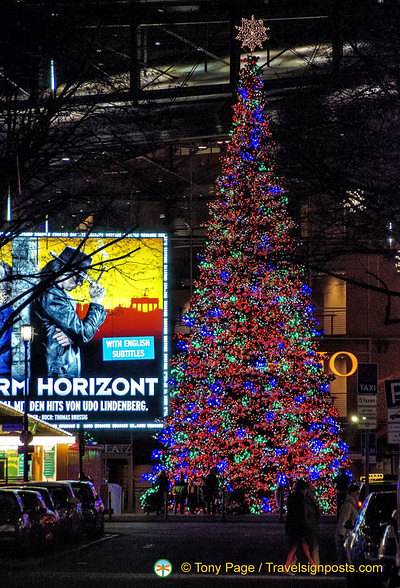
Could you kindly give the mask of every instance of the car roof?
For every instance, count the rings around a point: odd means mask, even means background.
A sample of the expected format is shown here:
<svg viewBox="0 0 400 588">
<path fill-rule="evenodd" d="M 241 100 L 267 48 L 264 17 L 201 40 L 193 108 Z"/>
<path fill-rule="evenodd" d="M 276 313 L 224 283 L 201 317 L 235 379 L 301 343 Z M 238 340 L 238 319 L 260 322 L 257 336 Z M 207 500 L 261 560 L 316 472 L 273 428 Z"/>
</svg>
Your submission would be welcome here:
<svg viewBox="0 0 400 588">
<path fill-rule="evenodd" d="M 70 483 L 66 481 L 30 481 L 28 482 L 24 482 L 20 484 L 23 485 L 33 485 L 42 486 L 44 487 L 52 485 L 53 486 L 62 486 Z"/>
<path fill-rule="evenodd" d="M 37 491 L 42 495 L 43 499 L 46 504 L 50 509 L 55 511 L 56 507 L 51 493 L 50 488 L 38 485 L 26 485 L 18 484 L 20 485 L 13 484 L 6 487 L 17 491 L 20 490 Z"/>
<path fill-rule="evenodd" d="M 25 485 L 21 484 L 19 485 L 11 485 L 6 487 L 7 490 L 7 488 L 17 490 L 15 491 L 22 490 L 37 491 L 37 492 L 46 494 L 52 501 L 51 494 L 49 488 L 44 487 L 39 485 Z"/>
<path fill-rule="evenodd" d="M 9 489 L 1 487 L 0 489 L 0 493 L 6 492 L 5 493 L 13 495 L 16 500 L 21 507 L 22 509 L 23 507 L 23 503 L 21 497 L 18 495 L 17 490 L 10 488 Z"/>
<path fill-rule="evenodd" d="M 396 487 L 397 485 L 397 481 L 393 480 L 383 480 L 379 481 L 375 481 L 369 482 L 369 486 L 372 487 L 377 487 L 375 488 L 390 486 Z M 361 482 L 361 487 L 363 487 L 367 484 L 365 482 Z"/>
<path fill-rule="evenodd" d="M 38 489 L 26 487 L 22 487 L 18 489 L 15 490 L 18 492 L 26 492 L 31 493 L 37 495 L 44 503 L 44 501 L 43 497 L 41 493 Z"/>
<path fill-rule="evenodd" d="M 86 485 L 87 484 L 93 486 L 94 486 L 93 482 L 89 480 L 66 480 L 64 481 L 72 485 L 77 485 L 82 484 Z"/>
<path fill-rule="evenodd" d="M 54 481 L 55 482 L 47 481 L 42 481 L 38 482 L 27 482 L 20 485 L 23 487 L 38 487 L 42 486 L 43 488 L 55 491 L 57 489 L 64 490 L 72 496 L 75 496 L 75 493 L 70 483 L 66 482 Z"/>
<path fill-rule="evenodd" d="M 17 493 L 21 491 L 26 491 L 33 492 L 37 494 L 40 494 L 40 491 L 34 488 L 22 486 L 21 486 L 13 488 L 14 487 L 7 488 L 9 487 L 4 488 L 4 490 L 8 490 L 17 492 Z"/>
<path fill-rule="evenodd" d="M 26 487 L 22 487 L 18 489 L 15 490 L 18 492 L 29 492 L 41 495 L 41 494 L 40 490 L 36 488 Z"/>
<path fill-rule="evenodd" d="M 380 481 L 374 481 L 369 483 L 369 494 L 374 493 L 381 493 L 391 491 L 397 491 L 397 483 L 393 480 L 382 480 Z M 360 489 L 360 493 L 361 497 L 365 497 L 366 487 L 366 483 L 362 481 Z"/>
<path fill-rule="evenodd" d="M 9 486 L 6 486 L 12 489 L 30 489 L 34 490 L 35 488 L 39 488 L 44 491 L 49 492 L 49 489 L 42 485 L 38 483 L 39 484 L 26 484 L 23 483 L 19 484 L 13 484 Z"/>
<path fill-rule="evenodd" d="M 18 492 L 29 492 L 37 494 L 40 494 L 40 492 L 38 489 L 29 487 L 22 486 L 19 488 L 14 489 Z"/>
</svg>

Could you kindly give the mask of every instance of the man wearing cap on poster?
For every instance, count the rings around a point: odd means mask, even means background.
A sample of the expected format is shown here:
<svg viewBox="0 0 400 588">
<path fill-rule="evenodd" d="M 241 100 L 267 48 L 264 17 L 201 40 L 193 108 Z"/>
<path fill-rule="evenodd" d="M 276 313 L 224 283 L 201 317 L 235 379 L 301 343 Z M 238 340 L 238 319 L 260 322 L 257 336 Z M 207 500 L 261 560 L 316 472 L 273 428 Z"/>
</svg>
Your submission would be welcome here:
<svg viewBox="0 0 400 588">
<path fill-rule="evenodd" d="M 106 292 L 104 287 L 90 278 L 86 272 L 91 266 L 92 258 L 79 250 L 71 247 L 65 247 L 63 251 L 58 255 L 51 253 L 54 258 L 42 269 L 40 277 L 42 284 L 58 275 L 59 277 L 49 287 L 38 294 L 31 306 L 31 321 L 35 330 L 35 336 L 32 343 L 32 372 L 38 376 L 46 376 L 55 378 L 64 377 L 71 378 L 80 376 L 81 368 L 80 345 L 91 340 L 105 319 L 107 314 L 102 304 Z M 75 302 L 68 293 L 81 285 L 85 279 L 90 283 L 89 290 L 91 301 L 86 316 L 82 319 L 78 317 L 75 307 Z"/>
</svg>

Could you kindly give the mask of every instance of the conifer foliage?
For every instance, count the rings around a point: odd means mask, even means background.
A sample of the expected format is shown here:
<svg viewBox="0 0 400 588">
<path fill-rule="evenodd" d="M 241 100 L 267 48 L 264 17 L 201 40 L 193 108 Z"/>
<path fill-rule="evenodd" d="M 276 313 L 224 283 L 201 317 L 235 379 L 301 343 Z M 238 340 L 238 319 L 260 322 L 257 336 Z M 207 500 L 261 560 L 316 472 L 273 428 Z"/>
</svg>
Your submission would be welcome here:
<svg viewBox="0 0 400 588">
<path fill-rule="evenodd" d="M 306 285 L 302 269 L 294 263 L 296 244 L 293 239 L 294 224 L 287 211 L 287 197 L 273 165 L 275 147 L 264 111 L 263 83 L 256 56 L 248 55 L 241 71 L 230 139 L 222 164 L 222 172 L 217 184 L 217 198 L 210 207 L 211 218 L 207 226 L 207 240 L 198 278 L 185 321 L 190 328 L 190 335 L 179 337 L 180 354 L 172 360 L 170 388 L 170 415 L 160 436 L 162 448 L 153 455 L 160 461 L 152 473 L 165 468 L 171 479 L 182 473 L 198 481 L 213 467 L 217 468 L 221 480 L 227 490 L 244 485 L 253 513 L 274 508 L 274 492 L 279 479 L 305 477 L 314 483 L 322 507 L 329 511 L 334 493 L 332 481 L 340 467 L 347 464 L 347 446 L 341 441 L 336 410 L 329 395 L 329 384 L 316 355 L 316 337 L 320 334 L 310 301 L 310 288 Z"/>
</svg>

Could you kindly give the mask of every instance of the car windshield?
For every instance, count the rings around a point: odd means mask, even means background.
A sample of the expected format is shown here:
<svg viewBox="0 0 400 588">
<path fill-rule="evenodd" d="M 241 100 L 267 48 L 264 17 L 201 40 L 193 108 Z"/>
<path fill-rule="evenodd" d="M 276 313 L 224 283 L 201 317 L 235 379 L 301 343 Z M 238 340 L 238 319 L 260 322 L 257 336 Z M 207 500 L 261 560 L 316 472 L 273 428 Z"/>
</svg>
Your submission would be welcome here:
<svg viewBox="0 0 400 588">
<path fill-rule="evenodd" d="M 86 484 L 84 485 L 74 485 L 73 488 L 75 493 L 79 498 L 82 502 L 91 502 L 94 500 L 95 496 L 93 490 L 91 486 Z"/>
<path fill-rule="evenodd" d="M 39 500 L 37 495 L 32 492 L 24 491 L 20 491 L 19 493 L 22 498 L 24 506 L 25 509 L 29 512 L 30 512 L 34 511 L 40 501 Z"/>
<path fill-rule="evenodd" d="M 18 503 L 17 499 L 13 494 L 9 493 L 0 493 L 0 522 L 2 522 L 12 515 L 19 514 Z"/>
<path fill-rule="evenodd" d="M 396 492 L 388 492 L 384 493 L 378 492 L 380 493 L 373 494 L 370 499 L 365 514 L 365 523 L 368 525 L 387 524 L 391 516 L 393 511 L 396 507 Z"/>
<path fill-rule="evenodd" d="M 397 487 L 397 483 L 394 481 L 384 481 L 382 482 L 373 482 L 369 484 L 369 491 L 368 489 L 369 494 L 374 493 L 383 492 L 387 492 L 396 491 Z M 362 504 L 366 498 L 366 486 L 364 482 L 361 487 L 359 500 Z"/>
<path fill-rule="evenodd" d="M 71 494 L 66 487 L 59 486 L 49 487 L 54 503 L 57 505 L 65 506 L 67 503 L 68 498 L 72 495 Z"/>
<path fill-rule="evenodd" d="M 382 482 L 380 483 L 374 483 L 369 485 L 369 492 L 385 492 L 392 491 L 396 490 L 396 483 L 394 482 Z"/>
<path fill-rule="evenodd" d="M 46 488 L 42 488 L 38 487 L 37 490 L 41 495 L 45 504 L 49 510 L 54 510 L 55 506 L 49 492 Z"/>
</svg>

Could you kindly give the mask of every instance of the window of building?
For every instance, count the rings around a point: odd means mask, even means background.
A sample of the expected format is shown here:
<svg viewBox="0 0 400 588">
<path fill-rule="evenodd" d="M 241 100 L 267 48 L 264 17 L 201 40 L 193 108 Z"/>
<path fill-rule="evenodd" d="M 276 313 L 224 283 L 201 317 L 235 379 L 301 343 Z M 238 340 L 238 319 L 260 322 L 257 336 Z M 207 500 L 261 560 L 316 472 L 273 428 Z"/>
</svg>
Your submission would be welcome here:
<svg viewBox="0 0 400 588">
<path fill-rule="evenodd" d="M 346 282 L 338 277 L 322 275 L 316 277 L 313 286 L 313 299 L 316 306 L 316 316 L 320 323 L 321 328 L 324 330 L 325 335 L 342 335 L 346 334 Z"/>
</svg>

